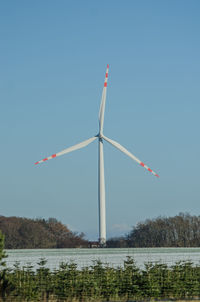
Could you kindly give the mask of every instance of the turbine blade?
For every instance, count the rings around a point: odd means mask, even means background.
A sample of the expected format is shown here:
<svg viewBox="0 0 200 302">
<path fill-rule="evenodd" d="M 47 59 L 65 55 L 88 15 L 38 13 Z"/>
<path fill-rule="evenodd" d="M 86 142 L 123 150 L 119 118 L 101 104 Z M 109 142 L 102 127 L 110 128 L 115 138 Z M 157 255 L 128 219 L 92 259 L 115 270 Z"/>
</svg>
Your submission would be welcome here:
<svg viewBox="0 0 200 302">
<path fill-rule="evenodd" d="M 112 140 L 108 138 L 103 135 L 102 136 L 104 140 L 105 140 L 112 145 L 128 156 L 134 160 L 139 164 L 150 172 L 154 175 L 158 177 L 159 177 L 159 175 L 155 173 L 155 172 L 142 162 L 136 157 L 125 148 L 117 142 Z"/>
<path fill-rule="evenodd" d="M 104 120 L 105 105 L 106 99 L 107 85 L 108 75 L 109 65 L 107 65 L 106 73 L 105 78 L 103 90 L 102 95 L 101 103 L 99 113 L 99 124 L 100 132 L 101 134 L 103 130 Z"/>
<path fill-rule="evenodd" d="M 62 151 L 45 158 L 44 159 L 37 162 L 34 164 L 38 164 L 44 162 L 48 160 L 65 154 L 82 148 L 87 146 L 87 145 L 91 143 L 96 139 L 97 139 L 96 135 L 95 137 L 93 137 L 89 139 L 75 145 L 67 148 Z"/>
</svg>

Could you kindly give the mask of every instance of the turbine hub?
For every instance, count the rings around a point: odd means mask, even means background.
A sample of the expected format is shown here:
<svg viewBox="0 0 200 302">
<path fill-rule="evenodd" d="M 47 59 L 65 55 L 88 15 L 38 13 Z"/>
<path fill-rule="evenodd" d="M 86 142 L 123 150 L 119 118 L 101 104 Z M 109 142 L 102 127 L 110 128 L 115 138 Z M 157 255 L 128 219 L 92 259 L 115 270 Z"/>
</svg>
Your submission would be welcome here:
<svg viewBox="0 0 200 302">
<path fill-rule="evenodd" d="M 99 133 L 98 138 L 99 136 L 99 141 L 103 142 L 103 139 L 102 134 Z"/>
<path fill-rule="evenodd" d="M 102 133 L 99 133 L 95 136 L 102 140 L 103 138 Z"/>
</svg>

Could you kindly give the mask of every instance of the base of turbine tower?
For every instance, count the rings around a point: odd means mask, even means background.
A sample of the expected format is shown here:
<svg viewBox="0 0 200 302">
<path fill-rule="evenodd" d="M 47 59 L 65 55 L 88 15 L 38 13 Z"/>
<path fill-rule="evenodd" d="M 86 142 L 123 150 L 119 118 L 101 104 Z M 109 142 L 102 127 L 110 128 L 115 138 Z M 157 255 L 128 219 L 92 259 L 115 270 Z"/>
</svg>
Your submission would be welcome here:
<svg viewBox="0 0 200 302">
<path fill-rule="evenodd" d="M 104 238 L 100 238 L 99 241 L 99 247 L 101 248 L 105 248 L 106 246 L 106 240 Z"/>
</svg>

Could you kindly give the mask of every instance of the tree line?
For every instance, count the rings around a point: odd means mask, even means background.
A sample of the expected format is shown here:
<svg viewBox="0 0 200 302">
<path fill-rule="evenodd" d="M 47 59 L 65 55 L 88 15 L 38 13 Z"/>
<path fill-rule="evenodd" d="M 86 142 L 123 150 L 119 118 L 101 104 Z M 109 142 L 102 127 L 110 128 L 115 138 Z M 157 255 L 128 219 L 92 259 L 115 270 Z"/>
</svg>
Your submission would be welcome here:
<svg viewBox="0 0 200 302">
<path fill-rule="evenodd" d="M 200 216 L 193 216 L 187 213 L 181 213 L 173 217 L 158 217 L 152 220 L 148 219 L 143 222 L 139 222 L 127 235 L 120 237 L 112 238 L 107 241 L 107 247 L 132 247 L 137 248 L 142 247 L 146 248 L 151 247 L 200 247 Z"/>
<path fill-rule="evenodd" d="M 129 233 L 121 237 L 111 238 L 107 242 L 107 247 L 115 248 L 126 247 L 133 247 L 137 248 L 142 247 L 200 247 L 200 216 L 193 216 L 187 213 L 181 213 L 173 217 L 158 217 L 154 219 L 148 219 L 143 222 L 139 222 Z M 83 233 L 79 234 L 71 231 L 68 227 L 54 218 L 44 219 L 32 219 L 16 217 L 8 217 L 0 216 L 0 229 L 5 236 L 5 249 L 20 249 L 27 248 L 31 249 L 36 248 L 65 248 L 88 247 L 89 243 L 85 238 Z"/>
<path fill-rule="evenodd" d="M 67 226 L 63 224 L 54 218 L 44 219 L 32 219 L 17 217 L 8 217 L 0 216 L 0 229 L 5 237 L 5 249 L 20 249 L 27 248 L 25 249 L 42 248 L 60 248 L 83 247 L 88 247 L 88 241 L 84 239 L 84 233 L 78 234 L 69 230 Z"/>
</svg>

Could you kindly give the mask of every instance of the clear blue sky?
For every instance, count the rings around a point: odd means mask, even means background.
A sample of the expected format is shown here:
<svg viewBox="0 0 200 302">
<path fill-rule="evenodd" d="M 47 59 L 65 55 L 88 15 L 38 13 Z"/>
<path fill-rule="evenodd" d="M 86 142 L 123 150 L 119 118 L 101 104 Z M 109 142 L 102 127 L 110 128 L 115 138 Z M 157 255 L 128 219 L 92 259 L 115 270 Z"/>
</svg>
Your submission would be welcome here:
<svg viewBox="0 0 200 302">
<path fill-rule="evenodd" d="M 186 211 L 196 215 L 200 215 L 200 196 L 199 181 L 200 159 L 199 121 L 200 107 L 200 1 L 171 0 L 167 1 L 91 1 L 1 1 L 0 6 L 0 156 L 0 214 L 5 216 L 44 217 L 54 217 L 69 225 L 72 230 L 83 231 L 91 239 L 98 238 L 97 165 L 97 142 L 93 143 L 86 148 L 34 167 L 34 162 L 90 137 L 98 132 L 98 113 L 105 73 L 106 63 L 110 63 L 104 131 L 105 135 L 119 142 L 162 176 L 158 179 L 117 150 L 105 143 L 105 166 L 108 237 L 125 233 L 139 221 L 161 215 L 171 216 Z"/>
</svg>

